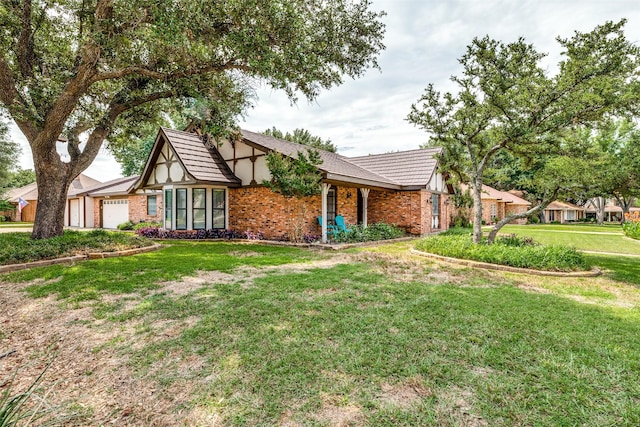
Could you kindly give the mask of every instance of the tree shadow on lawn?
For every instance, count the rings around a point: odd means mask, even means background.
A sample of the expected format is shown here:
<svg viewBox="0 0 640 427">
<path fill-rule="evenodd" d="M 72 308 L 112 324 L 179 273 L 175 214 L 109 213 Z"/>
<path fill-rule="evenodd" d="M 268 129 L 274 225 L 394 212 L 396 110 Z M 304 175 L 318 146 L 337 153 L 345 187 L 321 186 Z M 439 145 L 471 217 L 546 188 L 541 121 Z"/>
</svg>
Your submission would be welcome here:
<svg viewBox="0 0 640 427">
<path fill-rule="evenodd" d="M 590 265 L 597 266 L 603 270 L 603 275 L 614 280 L 628 283 L 636 285 L 640 285 L 640 257 L 632 257 L 608 255 L 585 254 L 585 256 Z"/>
</svg>

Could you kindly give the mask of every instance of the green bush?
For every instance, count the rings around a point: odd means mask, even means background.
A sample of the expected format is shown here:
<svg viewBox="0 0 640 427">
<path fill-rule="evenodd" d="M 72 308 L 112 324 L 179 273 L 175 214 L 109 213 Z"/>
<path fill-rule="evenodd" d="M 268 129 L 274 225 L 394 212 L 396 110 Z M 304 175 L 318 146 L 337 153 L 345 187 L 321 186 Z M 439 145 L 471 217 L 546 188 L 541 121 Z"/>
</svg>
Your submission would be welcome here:
<svg viewBox="0 0 640 427">
<path fill-rule="evenodd" d="M 98 229 L 87 232 L 72 230 L 66 230 L 63 235 L 49 239 L 32 240 L 29 233 L 6 233 L 0 234 L 0 265 L 21 263 L 70 256 L 90 252 L 109 252 L 147 246 L 153 243 L 148 239 L 126 233 L 119 233 Z"/>
<path fill-rule="evenodd" d="M 341 231 L 333 235 L 333 240 L 340 243 L 352 243 L 393 239 L 403 237 L 405 234 L 403 230 L 394 225 L 383 223 L 375 223 L 367 226 L 359 225 L 350 226 L 347 231 Z"/>
<path fill-rule="evenodd" d="M 540 218 L 536 215 L 534 215 L 527 218 L 527 223 L 530 224 L 537 224 L 540 222 Z"/>
<path fill-rule="evenodd" d="M 129 231 L 134 229 L 134 225 L 131 221 L 127 221 L 116 226 L 118 230 Z"/>
<path fill-rule="evenodd" d="M 151 228 L 149 227 L 158 228 L 162 228 L 163 224 L 159 222 L 140 222 L 132 226 L 132 230 L 136 231 L 143 228 Z"/>
<path fill-rule="evenodd" d="M 624 233 L 626 236 L 631 238 L 640 240 L 640 222 L 625 222 L 623 225 L 623 229 Z"/>
<path fill-rule="evenodd" d="M 485 262 L 516 267 L 552 271 L 571 271 L 588 269 L 587 263 L 583 255 L 575 249 L 558 245 L 548 246 L 539 245 L 529 239 L 510 236 L 498 239 L 492 244 L 483 243 L 474 244 L 470 236 L 462 234 L 443 234 L 428 237 L 417 244 L 416 248 L 422 251 L 449 257 Z"/>
</svg>

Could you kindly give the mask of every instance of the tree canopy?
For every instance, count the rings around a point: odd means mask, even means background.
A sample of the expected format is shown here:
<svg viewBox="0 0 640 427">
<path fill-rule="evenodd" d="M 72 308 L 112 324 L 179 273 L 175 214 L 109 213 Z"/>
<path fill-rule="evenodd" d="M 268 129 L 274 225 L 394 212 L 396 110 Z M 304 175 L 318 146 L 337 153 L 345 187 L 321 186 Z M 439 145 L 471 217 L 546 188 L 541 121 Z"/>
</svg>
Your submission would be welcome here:
<svg viewBox="0 0 640 427">
<path fill-rule="evenodd" d="M 623 28 L 626 20 L 616 23 L 608 22 L 587 33 L 576 32 L 570 39 L 556 39 L 564 51 L 556 74 L 552 75 L 540 64 L 545 55 L 523 39 L 507 44 L 488 38 L 475 38 L 459 61 L 462 67 L 461 75 L 450 78 L 458 87 L 457 93 L 440 93 L 430 84 L 418 102 L 412 106 L 408 120 L 431 134 L 428 145 L 444 147 L 440 167 L 455 174 L 461 181 L 470 183 L 474 198 L 474 242 L 482 240 L 481 219 L 482 215 L 481 190 L 486 171 L 495 155 L 507 151 L 517 158 L 527 159 L 534 153 L 546 153 L 538 158 L 545 162 L 553 158 L 552 154 L 565 155 L 562 141 L 568 141 L 567 135 L 577 127 L 593 125 L 610 112 L 635 110 L 638 100 L 638 48 L 625 38 Z M 519 216 L 524 217 L 538 212 L 556 196 L 552 190 L 542 203 Z"/>
<path fill-rule="evenodd" d="M 0 115 L 0 195 L 1 197 L 4 189 L 11 188 L 9 182 L 13 171 L 16 169 L 19 155 L 21 151 L 19 144 L 10 139 L 7 124 L 3 121 Z"/>
<path fill-rule="evenodd" d="M 116 2 L 112 0 L 63 0 L 40 2 L 27 1 L 0 1 L 0 101 L 29 141 L 33 154 L 37 181 L 40 188 L 33 238 L 42 238 L 61 234 L 66 193 L 71 181 L 91 164 L 106 138 L 126 134 L 142 123 L 156 121 L 167 108 L 178 109 L 199 98 L 218 119 L 207 131 L 223 130 L 250 105 L 254 87 L 264 83 L 283 91 L 294 101 L 301 95 L 312 100 L 323 90 L 341 84 L 345 76 L 357 78 L 371 67 L 377 67 L 376 56 L 383 48 L 384 27 L 380 19 L 383 13 L 372 11 L 370 0 L 330 0 L 321 2 L 261 0 L 224 0 L 213 4 L 191 0 Z M 67 140 L 69 162 L 63 162 L 56 150 L 56 141 L 62 134 Z"/>
<path fill-rule="evenodd" d="M 332 143 L 330 139 L 323 140 L 321 137 L 312 135 L 309 131 L 301 128 L 295 129 L 292 133 L 288 132 L 284 133 L 273 126 L 272 128 L 268 129 L 263 132 L 264 134 L 296 143 L 331 152 L 337 152 L 337 147 Z"/>
</svg>

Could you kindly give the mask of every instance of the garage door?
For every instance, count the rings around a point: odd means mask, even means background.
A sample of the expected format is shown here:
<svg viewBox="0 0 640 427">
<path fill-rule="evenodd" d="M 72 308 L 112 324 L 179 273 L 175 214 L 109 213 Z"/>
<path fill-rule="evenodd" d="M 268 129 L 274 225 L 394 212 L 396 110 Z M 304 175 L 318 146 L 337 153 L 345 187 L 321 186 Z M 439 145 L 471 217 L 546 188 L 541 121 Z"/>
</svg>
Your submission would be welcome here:
<svg viewBox="0 0 640 427">
<path fill-rule="evenodd" d="M 102 227 L 105 228 L 115 229 L 120 224 L 129 220 L 128 209 L 128 199 L 115 199 L 111 200 L 103 200 L 103 223 Z"/>
<path fill-rule="evenodd" d="M 73 227 L 80 227 L 80 206 L 79 199 L 70 199 L 69 208 L 69 225 Z"/>
</svg>

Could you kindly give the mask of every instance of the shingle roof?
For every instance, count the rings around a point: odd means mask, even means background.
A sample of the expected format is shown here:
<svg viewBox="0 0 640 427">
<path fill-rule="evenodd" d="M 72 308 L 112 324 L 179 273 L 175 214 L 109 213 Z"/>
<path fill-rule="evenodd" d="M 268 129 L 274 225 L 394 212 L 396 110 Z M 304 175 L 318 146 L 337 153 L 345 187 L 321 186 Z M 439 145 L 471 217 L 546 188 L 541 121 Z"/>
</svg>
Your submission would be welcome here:
<svg viewBox="0 0 640 427">
<path fill-rule="evenodd" d="M 487 185 L 483 185 L 482 189 L 481 198 L 484 199 L 493 199 L 498 200 L 505 203 L 510 203 L 516 205 L 526 205 L 528 206 L 532 204 L 526 200 L 515 195 L 510 192 L 505 191 L 501 191 Z M 460 184 L 461 189 L 465 191 L 471 187 L 466 184 Z"/>
<path fill-rule="evenodd" d="M 215 150 L 208 150 L 199 135 L 195 133 L 191 133 L 164 128 L 160 128 L 173 148 L 188 173 L 198 180 L 210 182 L 232 184 L 239 184 L 241 181 L 232 172 L 224 161 Z"/>
<path fill-rule="evenodd" d="M 93 197 L 97 197 L 109 195 L 127 195 L 133 182 L 139 178 L 138 174 L 137 176 L 123 177 L 119 178 L 87 188 L 80 195 L 87 195 Z"/>
<path fill-rule="evenodd" d="M 364 168 L 352 162 L 350 158 L 345 157 L 338 154 L 322 150 L 318 150 L 323 162 L 318 168 L 327 173 L 327 179 L 335 178 L 337 179 L 344 177 L 373 182 L 382 187 L 396 188 L 400 188 L 401 184 L 393 179 L 379 175 L 373 171 Z M 302 145 L 283 140 L 265 135 L 244 130 L 242 130 L 240 135 L 247 141 L 268 150 L 273 150 L 290 157 L 295 157 L 298 152 L 309 148 Z"/>
<path fill-rule="evenodd" d="M 10 202 L 17 203 L 19 197 L 25 200 L 37 200 L 38 196 L 38 190 L 37 185 L 35 182 L 16 189 L 9 190 L 6 197 Z M 66 197 L 71 197 L 76 196 L 83 192 L 87 188 L 101 184 L 101 182 L 81 173 L 71 184 Z"/>
<path fill-rule="evenodd" d="M 429 149 L 420 149 L 348 158 L 349 162 L 353 163 L 377 174 L 393 180 L 404 186 L 427 186 L 437 167 L 437 161 L 435 156 L 441 152 L 441 148 L 431 148 Z"/>
<path fill-rule="evenodd" d="M 563 202 L 557 200 L 552 202 L 544 209 L 557 210 L 578 210 L 582 211 L 585 210 L 584 208 L 567 202 Z"/>
</svg>

